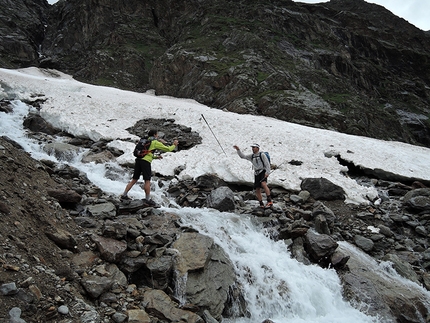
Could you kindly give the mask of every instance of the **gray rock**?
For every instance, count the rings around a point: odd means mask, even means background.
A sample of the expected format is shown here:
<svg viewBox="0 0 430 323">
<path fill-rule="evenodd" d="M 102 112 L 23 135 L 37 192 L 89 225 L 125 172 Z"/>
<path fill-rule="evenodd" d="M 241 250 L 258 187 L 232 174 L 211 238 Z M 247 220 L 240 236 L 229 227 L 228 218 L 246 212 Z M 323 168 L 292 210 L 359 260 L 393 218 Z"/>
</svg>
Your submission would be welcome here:
<svg viewBox="0 0 430 323">
<path fill-rule="evenodd" d="M 151 323 L 151 319 L 147 312 L 145 310 L 141 309 L 131 309 L 127 310 L 128 321 L 126 322 L 131 323 Z M 171 317 L 174 319 L 176 319 L 175 315 L 172 313 Z"/>
<path fill-rule="evenodd" d="M 112 318 L 115 323 L 122 323 L 126 321 L 128 317 L 126 317 L 128 316 L 122 313 L 116 312 L 116 313 L 112 315 Z"/>
<path fill-rule="evenodd" d="M 414 210 L 421 211 L 426 211 L 430 210 L 430 188 L 420 188 L 412 190 L 405 194 L 403 201 L 404 205 L 406 205 L 412 209 Z"/>
<path fill-rule="evenodd" d="M 65 315 L 69 314 L 69 308 L 65 305 L 61 305 L 60 307 L 59 305 L 58 311 L 60 314 Z"/>
<path fill-rule="evenodd" d="M 22 312 L 20 308 L 16 307 L 13 307 L 9 312 L 10 319 L 10 323 L 26 323 L 26 321 L 21 318 L 20 317 Z"/>
<path fill-rule="evenodd" d="M 105 260 L 110 262 L 115 263 L 119 262 L 122 258 L 124 254 L 127 249 L 127 243 L 123 241 L 119 241 L 114 239 L 102 237 L 94 234 L 91 237 L 92 241 L 95 242 L 100 253 L 100 257 Z"/>
<path fill-rule="evenodd" d="M 310 197 L 310 192 L 306 191 L 307 190 L 303 190 L 299 192 L 298 196 L 301 198 L 302 198 L 303 202 L 307 202 Z"/>
<path fill-rule="evenodd" d="M 427 237 L 428 236 L 428 232 L 426 228 L 424 226 L 418 225 L 420 226 L 415 227 L 415 232 L 420 235 L 423 236 Z"/>
<path fill-rule="evenodd" d="M 83 156 L 81 161 L 84 163 L 90 163 L 92 162 L 96 164 L 106 163 L 115 159 L 115 157 L 110 151 L 106 150 L 105 151 L 99 152 L 98 153 L 90 152 L 87 153 Z"/>
<path fill-rule="evenodd" d="M 116 216 L 117 210 L 116 212 L 116 207 L 113 203 L 109 202 L 105 203 L 102 203 L 93 205 L 89 205 L 86 210 L 93 216 L 98 219 L 112 219 Z"/>
<path fill-rule="evenodd" d="M 381 271 L 377 268 L 378 264 L 370 257 L 364 254 L 358 250 L 352 251 L 351 247 L 346 248 L 342 245 L 339 249 L 346 254 L 350 255 L 347 265 L 349 270 L 345 271 L 339 272 L 340 277 L 344 287 L 344 292 L 349 295 L 353 299 L 358 301 L 366 299 L 367 310 L 370 315 L 378 315 L 384 318 L 384 322 L 398 322 L 398 317 L 407 318 L 406 322 L 423 322 L 422 318 L 428 316 L 428 310 L 425 305 L 420 304 L 417 300 L 422 299 L 424 293 L 421 287 L 412 288 L 410 284 L 402 284 L 396 283 L 391 279 L 387 279 L 387 274 Z"/>
<path fill-rule="evenodd" d="M 216 209 L 220 211 L 231 211 L 235 209 L 234 197 L 234 193 L 233 192 L 229 187 L 223 186 L 211 191 L 211 192 L 207 199 L 207 205 L 208 207 Z"/>
<path fill-rule="evenodd" d="M 85 289 L 89 295 L 91 297 L 95 299 L 99 297 L 102 294 L 110 290 L 115 281 L 110 277 L 104 277 L 93 275 L 87 275 L 89 276 L 84 276 L 81 280 L 81 284 Z"/>
<path fill-rule="evenodd" d="M 45 145 L 43 148 L 44 151 L 50 155 L 54 156 L 59 160 L 67 161 L 71 161 L 78 155 L 81 150 L 81 148 L 76 146 L 65 143 L 55 142 L 54 143 L 50 143 Z"/>
<path fill-rule="evenodd" d="M 303 180 L 300 186 L 302 190 L 308 191 L 313 198 L 317 200 L 344 200 L 346 195 L 345 191 L 340 186 L 336 185 L 327 179 L 322 177 L 320 178 L 307 178 Z"/>
<path fill-rule="evenodd" d="M 374 247 L 374 243 L 372 240 L 359 235 L 355 235 L 354 238 L 354 243 L 363 250 L 367 252 L 372 250 Z"/>
<path fill-rule="evenodd" d="M 420 285 L 419 279 L 412 265 L 400 259 L 397 255 L 393 254 L 389 253 L 391 254 L 386 254 L 383 258 L 384 261 L 388 261 L 392 263 L 394 268 L 399 275 L 415 282 Z"/>
<path fill-rule="evenodd" d="M 182 289 L 187 301 L 200 307 L 208 309 L 212 316 L 216 319 L 220 319 L 226 305 L 230 289 L 235 283 L 235 274 L 233 265 L 228 257 L 225 253 L 219 246 L 215 244 L 212 238 L 196 233 L 183 233 L 171 246 L 180 252 L 176 258 L 175 270 L 178 274 L 176 279 L 180 281 L 183 277 L 187 277 L 185 284 Z"/>
<path fill-rule="evenodd" d="M 388 227 L 384 225 L 379 225 L 378 227 L 380 231 L 380 233 L 387 237 L 391 237 L 395 235 L 394 234 L 389 227 Z"/>
<path fill-rule="evenodd" d="M 171 322 L 203 323 L 204 323 L 203 319 L 195 313 L 177 308 L 175 303 L 173 303 L 169 296 L 160 290 L 154 290 L 150 289 L 144 293 L 144 301 L 146 305 L 145 309 L 148 313 L 158 317 L 162 317 Z"/>
<path fill-rule="evenodd" d="M 328 235 L 324 234 L 318 234 L 312 230 L 308 230 L 305 236 L 306 246 L 306 250 L 312 259 L 317 262 L 323 258 L 331 256 L 334 252 L 338 246 L 338 244 L 333 238 Z"/>
<path fill-rule="evenodd" d="M 18 290 L 16 286 L 15 282 L 10 282 L 12 283 L 7 283 L 0 285 L 0 294 L 5 296 L 12 295 L 16 294 Z"/>
</svg>

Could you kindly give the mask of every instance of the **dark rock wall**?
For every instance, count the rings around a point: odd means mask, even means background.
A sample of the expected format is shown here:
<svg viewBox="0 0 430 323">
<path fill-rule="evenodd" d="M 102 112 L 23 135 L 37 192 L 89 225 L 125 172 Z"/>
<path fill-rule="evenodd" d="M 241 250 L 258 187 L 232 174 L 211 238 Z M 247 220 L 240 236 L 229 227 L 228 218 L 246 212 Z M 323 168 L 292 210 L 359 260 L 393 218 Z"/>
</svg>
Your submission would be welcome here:
<svg viewBox="0 0 430 323">
<path fill-rule="evenodd" d="M 429 34 L 417 28 L 380 6 L 360 0 L 335 0 L 320 4 L 305 4 L 282 0 L 263 1 L 163 1 L 61 0 L 51 7 L 44 1 L 19 1 L 12 4 L 5 0 L 0 0 L 1 5 L 0 27 L 3 32 L 0 65 L 9 68 L 36 66 L 61 70 L 84 82 L 138 91 L 155 89 L 157 94 L 191 98 L 212 107 L 236 112 L 264 115 L 301 124 L 387 140 L 396 140 L 430 147 L 430 49 Z"/>
</svg>

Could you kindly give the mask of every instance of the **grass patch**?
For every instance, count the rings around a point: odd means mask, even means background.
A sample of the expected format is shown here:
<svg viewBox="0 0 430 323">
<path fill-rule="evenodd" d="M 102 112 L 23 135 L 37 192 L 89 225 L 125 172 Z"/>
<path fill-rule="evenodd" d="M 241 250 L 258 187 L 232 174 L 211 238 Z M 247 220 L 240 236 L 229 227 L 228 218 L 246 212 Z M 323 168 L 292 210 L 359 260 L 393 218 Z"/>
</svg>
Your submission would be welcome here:
<svg viewBox="0 0 430 323">
<path fill-rule="evenodd" d="M 351 98 L 351 96 L 350 94 L 340 93 L 325 93 L 327 94 L 323 94 L 322 97 L 325 101 L 332 103 L 339 104 L 348 102 Z"/>
</svg>

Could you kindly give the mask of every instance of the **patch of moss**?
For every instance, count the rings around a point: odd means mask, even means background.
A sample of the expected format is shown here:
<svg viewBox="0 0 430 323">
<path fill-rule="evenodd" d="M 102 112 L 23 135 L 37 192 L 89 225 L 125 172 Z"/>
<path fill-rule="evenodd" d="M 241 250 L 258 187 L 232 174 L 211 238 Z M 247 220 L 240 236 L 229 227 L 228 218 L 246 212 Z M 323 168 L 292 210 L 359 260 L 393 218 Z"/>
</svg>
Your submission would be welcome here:
<svg viewBox="0 0 430 323">
<path fill-rule="evenodd" d="M 268 76 L 269 74 L 259 71 L 257 75 L 257 80 L 259 83 L 264 81 Z"/>
<path fill-rule="evenodd" d="M 330 103 L 340 104 L 341 103 L 345 103 L 351 100 L 351 95 L 346 93 L 325 93 L 327 94 L 323 94 L 322 96 L 324 100 Z"/>
<path fill-rule="evenodd" d="M 113 87 L 116 85 L 113 79 L 99 78 L 95 80 L 95 84 L 102 86 Z"/>
</svg>

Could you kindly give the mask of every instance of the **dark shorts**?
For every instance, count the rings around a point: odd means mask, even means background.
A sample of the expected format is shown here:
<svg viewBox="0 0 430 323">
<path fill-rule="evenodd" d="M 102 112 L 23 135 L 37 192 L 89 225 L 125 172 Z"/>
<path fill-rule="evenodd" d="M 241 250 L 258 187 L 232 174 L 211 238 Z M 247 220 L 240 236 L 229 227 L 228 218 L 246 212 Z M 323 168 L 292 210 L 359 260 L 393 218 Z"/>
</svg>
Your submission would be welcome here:
<svg viewBox="0 0 430 323">
<path fill-rule="evenodd" d="M 257 175 L 255 175 L 254 186 L 254 188 L 260 188 L 262 187 L 261 183 L 263 182 L 267 182 L 267 177 L 265 177 L 265 170 L 263 170 Z"/>
<path fill-rule="evenodd" d="M 135 164 L 133 176 L 133 179 L 138 180 L 140 176 L 141 175 L 142 175 L 144 180 L 150 180 L 151 178 L 152 173 L 151 168 L 151 163 L 145 160 L 140 159 L 136 159 Z"/>
</svg>

